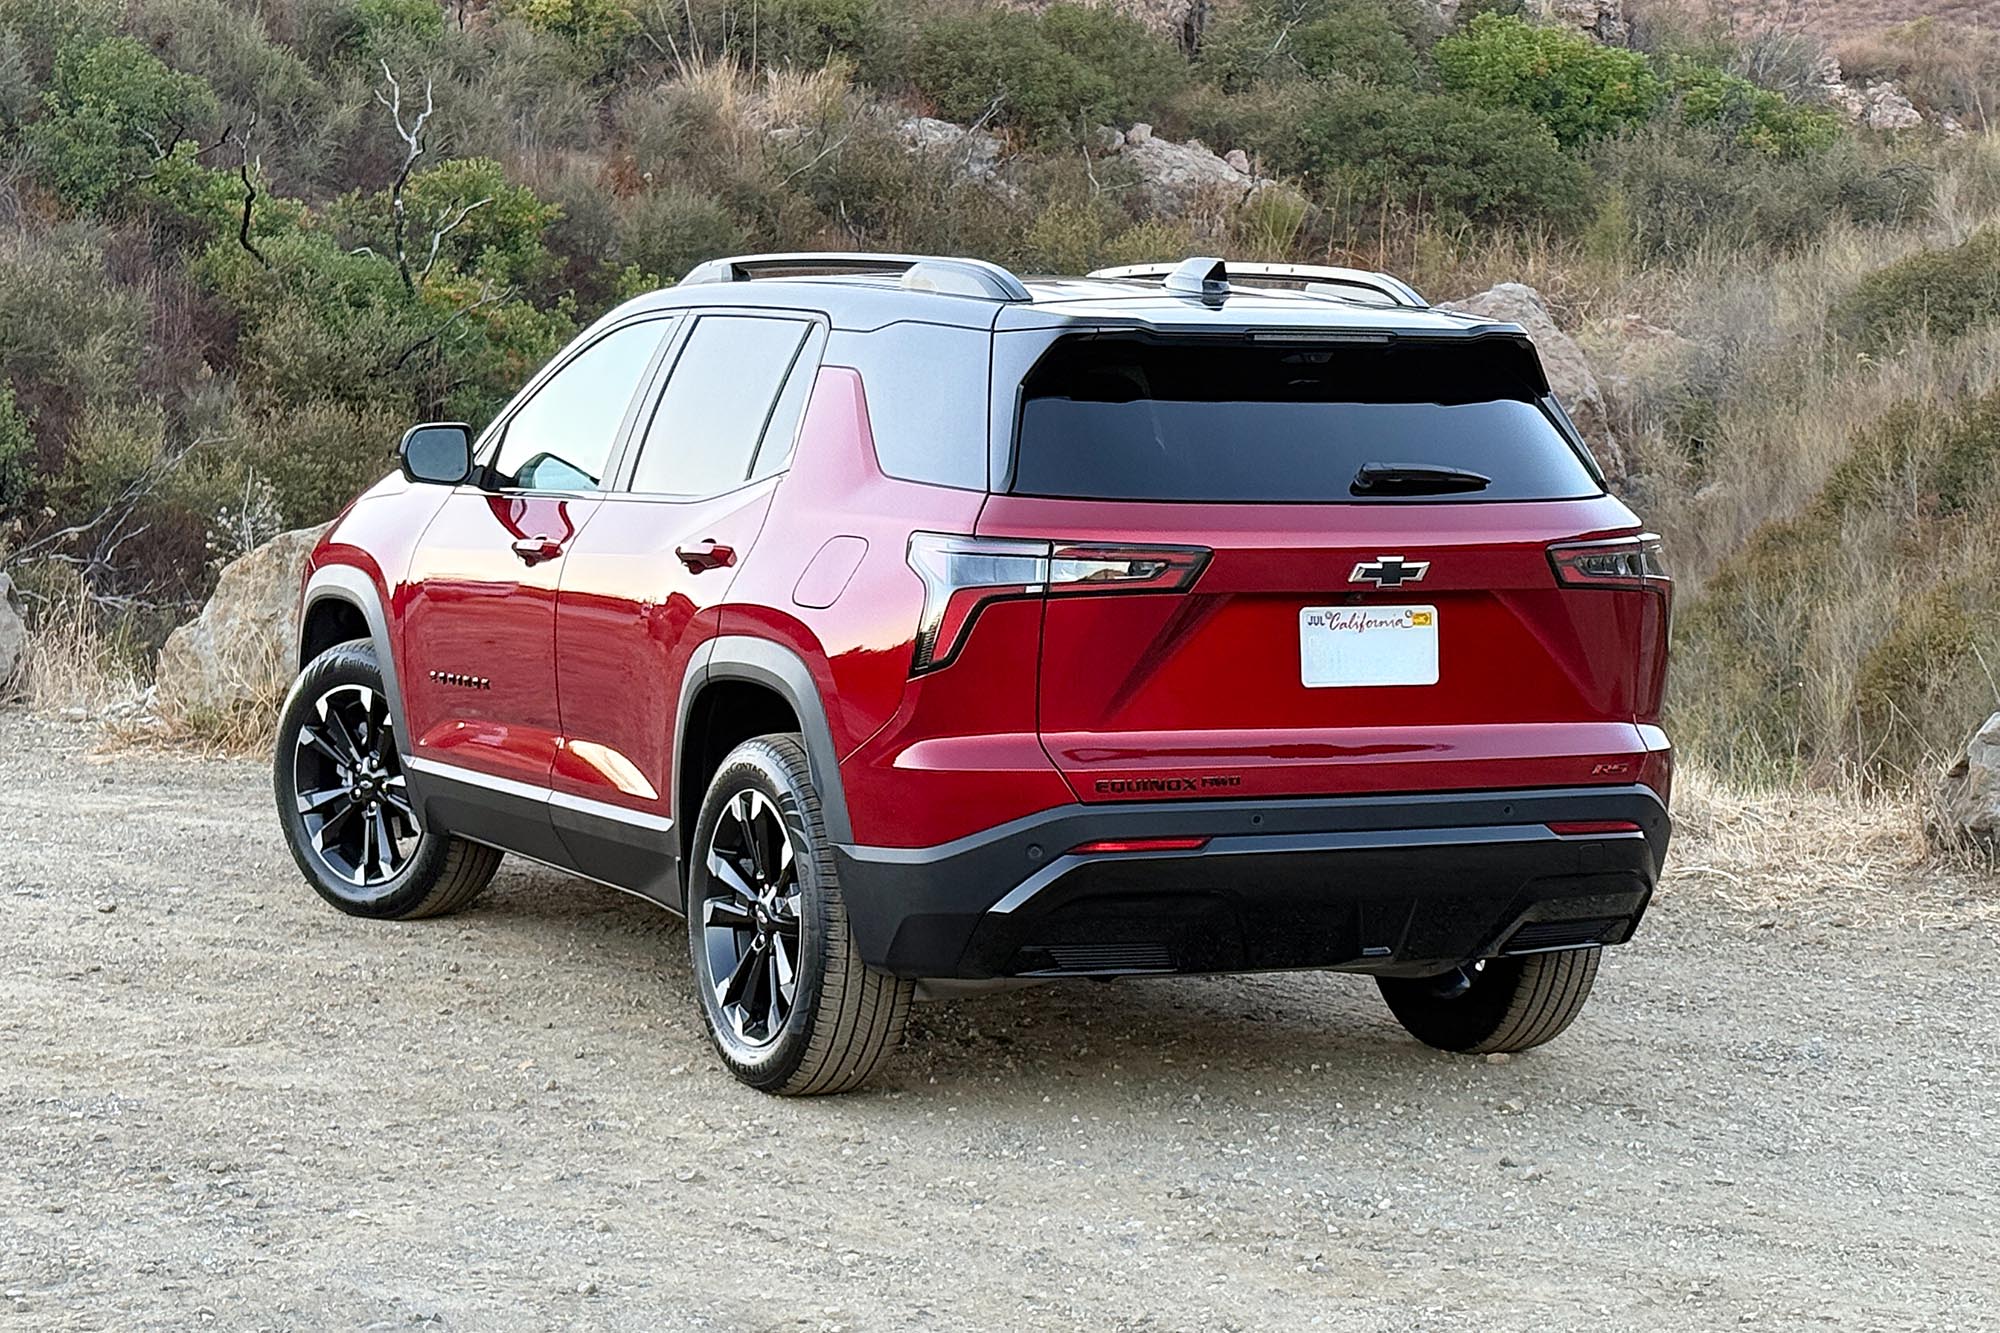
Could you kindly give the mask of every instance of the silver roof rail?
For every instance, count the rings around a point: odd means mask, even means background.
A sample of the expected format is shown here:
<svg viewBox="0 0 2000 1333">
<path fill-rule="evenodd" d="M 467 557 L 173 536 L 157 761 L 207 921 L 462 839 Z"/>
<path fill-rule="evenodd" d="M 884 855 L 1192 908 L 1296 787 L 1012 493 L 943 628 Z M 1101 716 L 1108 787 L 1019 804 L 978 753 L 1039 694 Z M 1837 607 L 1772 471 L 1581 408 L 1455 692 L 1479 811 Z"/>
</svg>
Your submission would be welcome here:
<svg viewBox="0 0 2000 1333">
<path fill-rule="evenodd" d="M 1203 259 L 1180 263 L 1146 263 L 1099 269 L 1086 275 L 1094 280 L 1161 281 L 1171 289 L 1180 290 L 1171 280 L 1176 273 L 1198 265 L 1210 291 L 1215 283 L 1238 279 L 1294 282 L 1308 289 L 1327 287 L 1337 289 L 1325 294 L 1344 295 L 1339 288 L 1356 289 L 1387 298 L 1390 304 L 1415 308 L 1428 308 L 1428 303 L 1409 285 L 1389 274 L 1334 266 L 1226 261 Z"/>
<path fill-rule="evenodd" d="M 1032 301 L 1032 295 L 1019 278 L 1001 266 L 977 259 L 869 253 L 799 252 L 738 256 L 707 261 L 690 270 L 677 285 L 683 286 L 756 280 L 760 278 L 803 277 L 826 275 L 900 275 L 901 285 L 907 289 L 1016 302 Z"/>
</svg>

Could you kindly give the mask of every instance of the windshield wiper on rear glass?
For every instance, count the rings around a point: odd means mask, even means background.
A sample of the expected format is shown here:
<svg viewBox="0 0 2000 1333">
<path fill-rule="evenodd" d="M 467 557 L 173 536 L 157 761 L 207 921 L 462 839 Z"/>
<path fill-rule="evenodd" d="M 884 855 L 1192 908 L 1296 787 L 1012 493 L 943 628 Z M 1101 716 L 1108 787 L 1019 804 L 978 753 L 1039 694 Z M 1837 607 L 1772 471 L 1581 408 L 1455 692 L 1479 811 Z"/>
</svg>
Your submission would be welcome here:
<svg viewBox="0 0 2000 1333">
<path fill-rule="evenodd" d="M 1351 492 L 1358 495 L 1416 495 L 1458 493 L 1482 490 L 1492 482 L 1490 477 L 1468 470 L 1443 465 L 1369 462 L 1362 465 L 1350 484 Z"/>
</svg>

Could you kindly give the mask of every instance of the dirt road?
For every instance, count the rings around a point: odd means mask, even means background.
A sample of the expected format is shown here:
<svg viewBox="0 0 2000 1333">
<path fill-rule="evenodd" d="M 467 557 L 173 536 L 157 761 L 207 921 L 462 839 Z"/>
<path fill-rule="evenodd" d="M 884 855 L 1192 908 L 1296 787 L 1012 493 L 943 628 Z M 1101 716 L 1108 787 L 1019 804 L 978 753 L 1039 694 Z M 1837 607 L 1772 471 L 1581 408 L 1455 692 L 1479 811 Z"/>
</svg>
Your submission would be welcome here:
<svg viewBox="0 0 2000 1333">
<path fill-rule="evenodd" d="M 911 1043 L 880 1089 L 836 1100 L 778 1102 L 738 1087 L 712 1061 L 695 1016 L 679 923 L 641 902 L 516 862 L 468 914 L 434 923 L 373 924 L 340 917 L 305 889 L 278 840 L 261 765 L 137 750 L 98 754 L 91 732 L 10 716 L 0 726 L 0 1328 L 1172 1329 L 1981 1328 L 2000 1320 L 2000 946 L 1987 914 L 1954 911 L 1952 896 L 1995 889 L 1917 882 L 1775 908 L 1718 899 L 1704 869 L 1671 878 L 1636 945 L 1609 954 L 1591 1010 L 1557 1044 L 1503 1063 L 1444 1057 L 1405 1039 L 1364 980 L 1329 975 L 1065 985 L 920 1009 Z"/>
</svg>

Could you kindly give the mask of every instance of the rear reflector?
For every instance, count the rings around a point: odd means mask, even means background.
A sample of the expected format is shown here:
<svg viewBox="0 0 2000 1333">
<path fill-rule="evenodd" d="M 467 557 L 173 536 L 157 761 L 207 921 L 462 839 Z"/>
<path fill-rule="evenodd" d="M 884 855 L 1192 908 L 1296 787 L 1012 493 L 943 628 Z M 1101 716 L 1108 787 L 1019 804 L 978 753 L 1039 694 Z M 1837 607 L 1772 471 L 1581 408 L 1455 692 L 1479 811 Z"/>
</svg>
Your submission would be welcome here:
<svg viewBox="0 0 2000 1333">
<path fill-rule="evenodd" d="M 910 537 L 907 559 L 926 587 L 912 667 L 912 676 L 950 665 L 980 611 L 991 602 L 1012 598 L 1107 593 L 1177 592 L 1189 586 L 1208 562 L 1211 551 L 1194 547 L 1132 547 L 978 537 L 918 531 Z"/>
<path fill-rule="evenodd" d="M 1603 836 L 1643 832 L 1640 825 L 1630 820 L 1597 820 L 1593 821 L 1550 821 L 1545 826 L 1558 836 L 1571 837 Z"/>
<path fill-rule="evenodd" d="M 1197 851 L 1209 844 L 1209 837 L 1158 837 L 1154 838 L 1097 840 L 1080 844 L 1070 849 L 1069 855 L 1102 855 L 1132 853 L 1177 851 Z"/>
</svg>

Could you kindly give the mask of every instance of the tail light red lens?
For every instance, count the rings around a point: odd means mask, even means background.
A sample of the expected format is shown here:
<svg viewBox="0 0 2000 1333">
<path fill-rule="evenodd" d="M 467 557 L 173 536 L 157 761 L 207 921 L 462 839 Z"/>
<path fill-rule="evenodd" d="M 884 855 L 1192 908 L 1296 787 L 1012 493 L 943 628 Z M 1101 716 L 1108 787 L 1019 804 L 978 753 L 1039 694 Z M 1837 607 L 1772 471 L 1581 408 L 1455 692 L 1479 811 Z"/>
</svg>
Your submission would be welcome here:
<svg viewBox="0 0 2000 1333">
<path fill-rule="evenodd" d="M 1062 543 L 918 532 L 909 539 L 908 562 L 924 583 L 925 593 L 912 666 L 912 675 L 943 668 L 954 660 L 981 608 L 995 601 L 1019 597 L 1179 591 L 1191 585 L 1211 556 L 1206 548 L 1126 546 Z"/>
<path fill-rule="evenodd" d="M 1642 589 L 1665 593 L 1671 590 L 1671 580 L 1664 562 L 1661 538 L 1651 533 L 1632 537 L 1550 546 L 1548 554 L 1558 582 L 1567 586 Z"/>
</svg>

